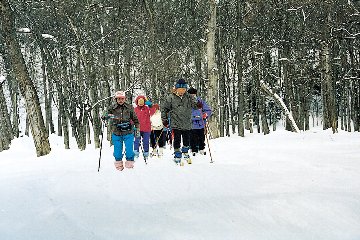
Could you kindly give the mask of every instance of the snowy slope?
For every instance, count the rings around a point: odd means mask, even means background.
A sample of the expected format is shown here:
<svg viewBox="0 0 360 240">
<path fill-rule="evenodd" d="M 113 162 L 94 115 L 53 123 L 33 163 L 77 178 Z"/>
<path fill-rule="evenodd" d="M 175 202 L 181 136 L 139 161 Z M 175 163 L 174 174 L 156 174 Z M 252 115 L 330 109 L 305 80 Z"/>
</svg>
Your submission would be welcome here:
<svg viewBox="0 0 360 240">
<path fill-rule="evenodd" d="M 265 239 L 282 240 L 305 240 L 310 239 L 323 240 L 360 240 L 360 134 L 343 132 L 334 135 L 329 131 L 314 130 L 297 134 L 279 130 L 268 135 L 248 134 L 244 139 L 236 136 L 212 140 L 210 145 L 215 163 L 210 164 L 209 155 L 193 157 L 193 164 L 180 167 L 173 164 L 171 149 L 167 149 L 163 158 L 151 158 L 147 166 L 140 157 L 133 170 L 126 169 L 122 172 L 116 171 L 113 165 L 112 148 L 104 141 L 101 170 L 97 172 L 99 150 L 90 145 L 86 151 L 78 151 L 74 142 L 71 150 L 63 150 L 62 139 L 56 136 L 51 136 L 52 153 L 37 159 L 32 140 L 26 137 L 14 140 L 11 149 L 0 153 L 0 240 L 50 239 L 55 240 L 98 240 L 103 239 L 170 240 L 225 240 L 261 240 Z"/>
</svg>

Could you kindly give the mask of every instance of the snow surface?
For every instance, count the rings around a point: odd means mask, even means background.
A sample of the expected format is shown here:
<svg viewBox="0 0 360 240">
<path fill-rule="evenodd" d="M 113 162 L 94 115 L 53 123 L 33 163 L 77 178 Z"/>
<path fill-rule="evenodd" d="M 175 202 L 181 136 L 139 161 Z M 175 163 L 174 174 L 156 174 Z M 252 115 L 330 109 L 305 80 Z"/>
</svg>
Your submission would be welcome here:
<svg viewBox="0 0 360 240">
<path fill-rule="evenodd" d="M 356 240 L 360 239 L 360 134 L 341 131 L 335 135 L 329 131 L 315 130 L 299 133 L 290 133 L 280 129 L 265 136 L 261 134 L 247 134 L 245 138 L 235 136 L 216 139 L 210 142 L 214 163 L 210 163 L 209 155 L 193 157 L 193 165 L 177 166 L 172 162 L 172 152 L 168 146 L 164 158 L 150 158 L 147 166 L 141 157 L 135 164 L 135 168 L 118 172 L 113 165 L 112 147 L 104 141 L 101 170 L 97 173 L 99 150 L 89 145 L 86 151 L 78 151 L 73 141 L 70 150 L 63 149 L 62 138 L 52 135 L 51 140 L 52 151 L 50 155 L 36 158 L 32 140 L 26 137 L 14 140 L 10 150 L 0 152 L 0 240 L 101 240 L 126 240 L 130 239 L 143 240 L 186 240 L 190 239 L 199 240 L 265 240 Z"/>
</svg>

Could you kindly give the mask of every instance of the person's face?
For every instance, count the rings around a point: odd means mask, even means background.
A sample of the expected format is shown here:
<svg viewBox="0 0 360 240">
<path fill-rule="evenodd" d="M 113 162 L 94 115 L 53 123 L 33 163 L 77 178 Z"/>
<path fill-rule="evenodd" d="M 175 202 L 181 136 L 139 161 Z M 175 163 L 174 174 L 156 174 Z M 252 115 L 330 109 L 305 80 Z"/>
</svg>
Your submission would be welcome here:
<svg viewBox="0 0 360 240">
<path fill-rule="evenodd" d="M 177 88 L 176 91 L 179 96 L 183 96 L 185 94 L 186 90 L 186 88 Z"/>
<path fill-rule="evenodd" d="M 143 98 L 139 98 L 141 99 L 138 99 L 138 106 L 144 106 L 145 100 Z"/>
<path fill-rule="evenodd" d="M 125 97 L 120 97 L 116 98 L 117 103 L 121 105 L 125 103 Z"/>
</svg>

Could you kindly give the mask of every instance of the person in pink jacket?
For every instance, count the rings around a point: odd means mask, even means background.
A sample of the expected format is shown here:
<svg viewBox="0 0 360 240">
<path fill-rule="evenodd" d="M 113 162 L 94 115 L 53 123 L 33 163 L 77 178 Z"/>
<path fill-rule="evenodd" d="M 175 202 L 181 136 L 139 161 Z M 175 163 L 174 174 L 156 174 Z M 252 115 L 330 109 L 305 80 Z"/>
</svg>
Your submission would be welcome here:
<svg viewBox="0 0 360 240">
<path fill-rule="evenodd" d="M 150 113 L 150 107 L 144 103 L 146 102 L 150 105 L 152 104 L 144 97 L 146 96 L 139 95 L 135 100 L 135 104 L 137 105 L 134 110 L 139 120 L 140 126 L 140 135 L 141 136 L 135 137 L 134 144 L 134 150 L 135 158 L 139 158 L 139 148 L 141 143 L 139 142 L 142 142 L 143 151 L 143 155 L 145 162 L 149 156 L 149 143 L 151 130 Z"/>
</svg>

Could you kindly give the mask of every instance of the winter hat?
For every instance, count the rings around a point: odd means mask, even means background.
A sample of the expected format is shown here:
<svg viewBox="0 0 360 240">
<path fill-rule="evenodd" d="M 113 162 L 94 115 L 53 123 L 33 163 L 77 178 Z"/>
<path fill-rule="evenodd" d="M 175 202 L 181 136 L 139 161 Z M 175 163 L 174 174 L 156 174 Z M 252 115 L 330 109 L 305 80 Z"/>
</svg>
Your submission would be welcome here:
<svg viewBox="0 0 360 240">
<path fill-rule="evenodd" d="M 197 94 L 197 90 L 195 88 L 191 87 L 188 91 L 189 94 Z"/>
<path fill-rule="evenodd" d="M 181 78 L 182 79 L 179 79 L 175 85 L 175 88 L 187 88 L 188 86 L 185 80 Z"/>
<path fill-rule="evenodd" d="M 135 100 L 135 104 L 138 105 L 138 101 L 141 99 L 143 99 L 144 103 L 143 101 L 144 104 L 146 100 L 145 96 L 141 95 L 139 95 Z"/>
<path fill-rule="evenodd" d="M 115 94 L 114 98 L 116 99 L 119 98 L 125 98 L 126 96 L 124 91 L 117 91 Z"/>
</svg>

